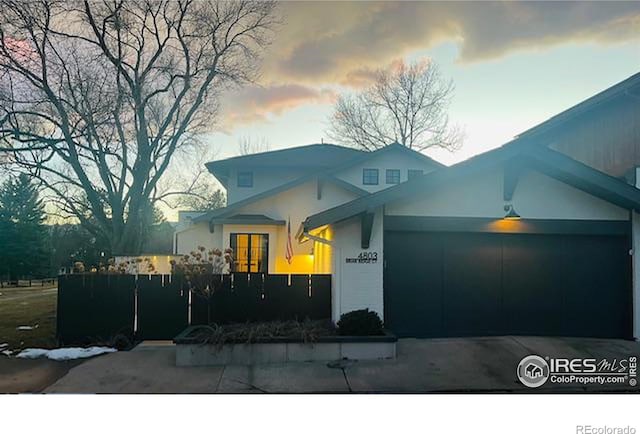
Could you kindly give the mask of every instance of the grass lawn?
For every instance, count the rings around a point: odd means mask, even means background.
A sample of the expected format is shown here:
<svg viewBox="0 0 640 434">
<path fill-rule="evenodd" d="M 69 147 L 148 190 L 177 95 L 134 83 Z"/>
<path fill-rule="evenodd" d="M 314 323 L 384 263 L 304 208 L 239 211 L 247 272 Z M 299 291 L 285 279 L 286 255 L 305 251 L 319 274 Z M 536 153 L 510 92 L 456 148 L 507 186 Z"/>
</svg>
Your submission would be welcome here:
<svg viewBox="0 0 640 434">
<path fill-rule="evenodd" d="M 57 288 L 53 287 L 39 288 L 0 288 L 0 338 L 0 345 L 6 343 L 11 351 L 29 347 L 52 348 L 56 346 L 55 336 Z M 31 330 L 17 330 L 21 326 L 28 326 L 35 327 Z"/>
</svg>

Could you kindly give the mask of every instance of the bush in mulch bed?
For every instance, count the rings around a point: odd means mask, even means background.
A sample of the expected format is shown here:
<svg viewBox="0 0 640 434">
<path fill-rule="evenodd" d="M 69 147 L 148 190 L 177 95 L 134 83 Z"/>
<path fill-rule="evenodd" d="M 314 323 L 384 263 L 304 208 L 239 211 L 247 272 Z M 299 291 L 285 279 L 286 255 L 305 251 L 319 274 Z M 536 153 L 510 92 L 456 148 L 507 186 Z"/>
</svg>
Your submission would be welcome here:
<svg viewBox="0 0 640 434">
<path fill-rule="evenodd" d="M 189 335 L 201 344 L 213 344 L 219 346 L 229 343 L 254 343 L 263 339 L 276 338 L 284 338 L 299 339 L 305 343 L 313 343 L 320 337 L 336 335 L 336 330 L 330 320 L 307 320 L 301 321 L 292 320 L 288 321 L 276 321 L 253 323 L 244 323 L 219 325 L 215 324 L 199 326 Z"/>
<path fill-rule="evenodd" d="M 375 336 L 384 334 L 383 323 L 377 313 L 368 309 L 362 309 L 353 311 L 343 314 L 337 324 L 339 334 L 345 336 Z"/>
</svg>

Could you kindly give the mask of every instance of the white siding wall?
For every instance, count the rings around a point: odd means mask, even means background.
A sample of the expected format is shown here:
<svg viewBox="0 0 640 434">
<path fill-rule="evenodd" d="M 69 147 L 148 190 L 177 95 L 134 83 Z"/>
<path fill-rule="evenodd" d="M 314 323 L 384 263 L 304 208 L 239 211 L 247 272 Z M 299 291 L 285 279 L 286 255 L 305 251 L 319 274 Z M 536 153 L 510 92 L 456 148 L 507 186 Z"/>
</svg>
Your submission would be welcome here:
<svg viewBox="0 0 640 434">
<path fill-rule="evenodd" d="M 524 219 L 558 219 L 629 220 L 628 211 L 554 179 L 534 171 L 526 171 L 521 176 L 515 191 L 512 202 L 515 210 Z M 403 199 L 395 203 L 388 204 L 386 211 L 387 215 L 479 217 L 501 218 L 505 215 L 503 195 L 503 170 L 493 170 L 470 178 L 466 178 L 438 188 L 437 191 L 415 197 Z"/>
<path fill-rule="evenodd" d="M 254 195 L 274 188 L 278 186 L 294 180 L 306 174 L 303 170 L 283 169 L 272 169 L 268 170 L 252 169 L 240 170 L 243 171 L 249 171 L 253 172 L 253 187 L 237 187 L 237 170 L 231 170 L 227 191 L 227 203 L 231 204 L 247 198 Z"/>
<path fill-rule="evenodd" d="M 276 256 L 276 272 L 283 273 L 313 272 L 313 260 L 310 256 L 312 251 L 313 243 L 309 242 L 300 244 L 294 239 L 300 225 L 307 217 L 323 210 L 328 209 L 355 199 L 357 195 L 328 182 L 323 184 L 321 200 L 317 200 L 317 181 L 313 180 L 296 187 L 245 206 L 238 213 L 251 214 L 262 214 L 277 220 L 290 220 L 291 224 L 292 245 L 295 257 L 291 265 L 284 260 L 286 248 L 286 226 L 279 226 L 277 230 L 279 240 L 274 244 L 270 244 L 270 250 L 274 251 Z"/>
<path fill-rule="evenodd" d="M 397 151 L 393 150 L 371 159 L 366 162 L 346 169 L 336 174 L 337 177 L 356 186 L 371 192 L 378 191 L 393 186 L 393 184 L 386 184 L 386 169 L 400 169 L 400 181 L 403 182 L 407 181 L 408 169 L 422 170 L 427 173 L 435 169 L 434 165 L 422 161 L 400 150 Z M 379 185 L 363 185 L 363 168 L 369 168 L 378 169 L 379 177 Z"/>
<path fill-rule="evenodd" d="M 193 225 L 187 229 L 179 232 L 176 232 L 174 240 L 175 247 L 174 251 L 178 254 L 188 254 L 192 251 L 196 251 L 198 246 L 203 246 L 208 249 L 215 248 L 222 248 L 222 225 L 215 225 L 214 229 L 214 233 L 210 233 L 208 223 L 204 222 Z"/>
<path fill-rule="evenodd" d="M 334 270 L 332 280 L 332 317 L 333 321 L 339 320 L 341 314 L 360 309 L 367 308 L 377 312 L 383 319 L 383 218 L 382 211 L 380 210 L 375 214 L 369 250 L 361 249 L 361 227 L 359 218 L 354 218 L 331 226 L 334 233 L 333 252 Z M 346 259 L 356 257 L 363 252 L 375 252 L 379 255 L 376 263 L 346 263 Z"/>
<path fill-rule="evenodd" d="M 294 256 L 292 263 L 288 263 L 285 259 L 287 232 L 287 226 L 223 225 L 215 225 L 215 232 L 211 234 L 206 223 L 200 223 L 176 234 L 177 238 L 177 253 L 184 254 L 196 249 L 201 244 L 208 249 L 213 247 L 224 248 L 229 247 L 231 233 L 269 233 L 269 273 L 311 273 L 321 268 L 327 272 L 326 268 L 314 266 L 314 259 L 311 255 L 314 243 L 310 242 L 300 244 L 295 240 L 295 236 L 301 223 L 309 216 L 321 211 L 350 201 L 356 198 L 355 194 L 329 182 L 325 182 L 322 188 L 321 199 L 317 199 L 317 180 L 312 180 L 291 189 L 247 205 L 238 210 L 237 214 L 262 214 L 275 220 L 291 220 L 291 233 Z"/>
</svg>

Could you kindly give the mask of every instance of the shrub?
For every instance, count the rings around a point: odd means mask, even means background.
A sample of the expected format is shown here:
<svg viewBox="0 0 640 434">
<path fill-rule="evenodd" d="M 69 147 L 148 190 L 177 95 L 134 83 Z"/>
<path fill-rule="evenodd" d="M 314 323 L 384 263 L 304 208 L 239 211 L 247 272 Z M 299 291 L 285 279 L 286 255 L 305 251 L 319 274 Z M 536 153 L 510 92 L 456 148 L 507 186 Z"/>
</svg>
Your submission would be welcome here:
<svg viewBox="0 0 640 434">
<path fill-rule="evenodd" d="M 302 321 L 294 320 L 228 324 L 220 325 L 216 324 L 196 326 L 190 335 L 202 344 L 214 344 L 219 347 L 227 343 L 244 343 L 249 344 L 258 342 L 262 339 L 275 338 L 286 338 L 299 339 L 306 343 L 313 343 L 320 337 L 335 335 L 335 330 L 330 320 L 312 320 L 306 319 Z"/>
<path fill-rule="evenodd" d="M 339 334 L 349 336 L 367 336 L 380 335 L 384 334 L 382 321 L 376 312 L 370 311 L 367 309 L 353 311 L 343 314 L 337 324 Z"/>
</svg>

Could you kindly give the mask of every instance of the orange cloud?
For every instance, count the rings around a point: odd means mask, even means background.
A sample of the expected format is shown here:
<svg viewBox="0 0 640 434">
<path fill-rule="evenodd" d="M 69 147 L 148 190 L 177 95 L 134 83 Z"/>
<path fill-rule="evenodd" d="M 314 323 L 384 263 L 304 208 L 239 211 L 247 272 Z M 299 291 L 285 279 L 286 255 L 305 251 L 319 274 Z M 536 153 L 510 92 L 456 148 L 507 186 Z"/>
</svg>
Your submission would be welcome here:
<svg viewBox="0 0 640 434">
<path fill-rule="evenodd" d="M 262 75 L 268 85 L 261 87 L 250 87 L 225 97 L 223 126 L 267 120 L 271 115 L 278 115 L 302 105 L 331 103 L 338 85 L 361 89 L 371 83 L 378 69 L 391 67 L 412 53 L 430 48 L 444 41 L 452 41 L 459 46 L 459 61 L 464 63 L 486 61 L 520 50 L 539 49 L 570 42 L 616 43 L 640 38 L 640 2 L 418 2 L 400 1 L 360 2 L 290 1 L 279 4 L 283 21 L 272 44 L 265 54 Z"/>
<path fill-rule="evenodd" d="M 284 112 L 305 104 L 332 104 L 338 95 L 332 90 L 325 88 L 318 89 L 298 84 L 277 84 L 266 86 L 250 86 L 228 94 L 224 97 L 225 103 L 223 110 L 223 128 L 227 129 L 235 127 L 236 125 L 268 120 L 270 115 L 280 115 Z"/>
</svg>

